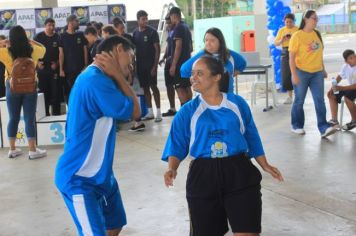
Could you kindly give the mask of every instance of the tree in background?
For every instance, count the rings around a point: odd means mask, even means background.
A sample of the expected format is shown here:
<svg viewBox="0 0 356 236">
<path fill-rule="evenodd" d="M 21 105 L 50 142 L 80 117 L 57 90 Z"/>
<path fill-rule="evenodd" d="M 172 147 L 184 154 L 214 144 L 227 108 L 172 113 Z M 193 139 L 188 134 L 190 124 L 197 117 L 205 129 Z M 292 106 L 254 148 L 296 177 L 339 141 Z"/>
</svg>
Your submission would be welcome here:
<svg viewBox="0 0 356 236">
<path fill-rule="evenodd" d="M 203 19 L 208 18 L 228 16 L 228 12 L 229 8 L 231 5 L 236 3 L 236 0 L 176 0 L 176 1 L 178 5 L 181 9 L 184 15 L 186 23 L 191 27 L 192 27 L 194 18 L 194 8 L 196 15 L 196 19 Z M 247 3 L 250 0 L 246 0 Z M 195 3 L 195 8 L 194 6 Z"/>
</svg>

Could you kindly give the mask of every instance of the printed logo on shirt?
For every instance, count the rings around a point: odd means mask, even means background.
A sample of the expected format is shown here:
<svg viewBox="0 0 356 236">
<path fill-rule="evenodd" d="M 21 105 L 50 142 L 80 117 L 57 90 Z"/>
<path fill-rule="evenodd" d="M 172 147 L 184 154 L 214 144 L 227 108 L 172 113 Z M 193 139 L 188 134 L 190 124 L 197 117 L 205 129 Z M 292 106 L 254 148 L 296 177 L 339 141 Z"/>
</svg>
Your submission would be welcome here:
<svg viewBox="0 0 356 236">
<path fill-rule="evenodd" d="M 77 44 L 81 44 L 82 43 L 81 38 L 77 38 Z"/>
<path fill-rule="evenodd" d="M 312 41 L 312 42 L 308 44 L 307 52 L 312 52 L 317 51 L 320 47 L 320 43 L 315 41 Z"/>
<path fill-rule="evenodd" d="M 57 42 L 53 42 L 52 47 L 54 48 L 58 47 L 58 43 Z"/>
<path fill-rule="evenodd" d="M 227 147 L 226 143 L 218 141 L 211 146 L 211 157 L 215 158 L 219 158 L 228 156 Z"/>
<path fill-rule="evenodd" d="M 212 130 L 208 132 L 208 137 L 211 138 L 220 139 L 227 135 L 228 131 L 229 130 L 220 129 L 218 130 Z"/>
<path fill-rule="evenodd" d="M 148 42 L 148 36 L 145 35 L 144 38 L 144 42 Z"/>
</svg>

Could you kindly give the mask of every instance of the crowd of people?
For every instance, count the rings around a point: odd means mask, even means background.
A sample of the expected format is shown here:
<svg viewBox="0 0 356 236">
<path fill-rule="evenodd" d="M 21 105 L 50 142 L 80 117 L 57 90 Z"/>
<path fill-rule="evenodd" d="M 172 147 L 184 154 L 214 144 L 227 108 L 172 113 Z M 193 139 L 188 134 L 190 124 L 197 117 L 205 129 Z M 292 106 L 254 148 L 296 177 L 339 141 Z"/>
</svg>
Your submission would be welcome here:
<svg viewBox="0 0 356 236">
<path fill-rule="evenodd" d="M 166 19 L 168 32 L 167 46 L 163 57 L 160 61 L 160 42 L 157 30 L 148 25 L 148 14 L 143 9 L 137 12 L 137 27 L 131 35 L 126 32 L 124 19 L 114 18 L 111 26 L 91 21 L 83 33 L 78 31 L 79 21 L 74 14 L 67 18 L 67 25 L 61 34 L 55 33 L 55 21 L 50 18 L 45 21 L 45 30 L 29 41 L 22 26 L 15 26 L 10 31 L 9 40 L 0 40 L 0 71 L 5 77 L 5 92 L 9 114 L 8 137 L 10 142 L 9 159 L 24 153 L 15 144 L 21 108 L 23 108 L 30 160 L 46 156 L 47 152 L 36 146 L 35 118 L 37 91 L 20 95 L 13 91 L 14 64 L 18 58 L 31 58 L 37 67 L 38 87 L 45 96 L 46 115 L 57 115 L 61 114 L 60 103 L 64 101 L 68 104 L 65 146 L 56 166 L 55 182 L 77 227 L 79 235 L 118 235 L 127 222 L 118 184 L 112 169 L 116 136 L 116 120 L 134 120 L 130 131 L 141 131 L 145 129 L 144 121 L 151 120 L 161 123 L 162 117 L 174 116 L 168 138 L 161 159 L 168 162 L 168 168 L 164 175 L 164 181 L 167 186 L 172 186 L 180 163 L 189 154 L 192 158 L 186 184 L 186 193 L 191 223 L 191 234 L 201 236 L 223 236 L 228 230 L 228 222 L 235 236 L 255 236 L 261 232 L 262 201 L 261 196 L 261 174 L 250 160 L 254 158 L 263 170 L 279 181 L 283 181 L 283 177 L 279 170 L 268 163 L 261 140 L 249 107 L 242 97 L 233 93 L 234 78 L 246 68 L 246 61 L 241 55 L 227 47 L 223 34 L 218 28 L 210 28 L 204 35 L 205 48 L 192 56 L 192 37 L 188 26 L 182 21 L 180 8 L 172 7 Z M 327 75 L 323 62 L 323 43 L 321 35 L 316 29 L 318 19 L 315 11 L 309 10 L 304 14 L 299 28 L 294 26 L 294 14 L 286 14 L 285 19 L 286 26 L 279 31 L 275 43 L 283 47 L 281 62 L 283 86 L 289 93 L 285 104 L 293 104 L 291 110 L 291 125 L 293 134 L 305 134 L 303 106 L 308 87 L 311 91 L 317 115 L 317 125 L 323 139 L 337 131 L 337 105 L 343 97 L 353 120 L 341 128 L 349 131 L 356 126 L 356 53 L 349 49 L 344 51 L 345 64 L 336 80 L 348 80 L 349 86 L 334 86 L 328 93 L 332 116 L 330 121 L 326 121 L 326 108 L 324 100 L 324 79 Z M 157 69 L 164 62 L 164 76 L 170 107 L 167 112 L 161 113 L 160 91 L 157 85 Z M 140 106 L 132 85 L 136 78 L 143 90 L 148 112 L 142 117 Z M 176 92 L 180 102 L 180 110 L 176 110 L 175 99 Z M 154 113 L 152 96 L 156 107 Z M 197 94 L 193 99 L 192 89 Z"/>
</svg>

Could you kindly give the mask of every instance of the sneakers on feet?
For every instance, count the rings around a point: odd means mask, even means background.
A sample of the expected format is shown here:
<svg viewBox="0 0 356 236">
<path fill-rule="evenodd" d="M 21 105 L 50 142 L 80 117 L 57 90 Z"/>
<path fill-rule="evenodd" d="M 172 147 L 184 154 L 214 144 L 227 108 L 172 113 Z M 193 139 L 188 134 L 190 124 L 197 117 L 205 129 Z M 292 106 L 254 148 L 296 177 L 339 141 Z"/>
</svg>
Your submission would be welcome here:
<svg viewBox="0 0 356 236">
<path fill-rule="evenodd" d="M 8 158 L 14 158 L 18 156 L 23 154 L 23 151 L 21 149 L 17 148 L 14 150 L 9 150 L 8 154 Z"/>
<path fill-rule="evenodd" d="M 284 104 L 288 105 L 286 104 L 292 104 L 293 103 L 293 99 L 291 97 L 287 97 L 285 101 L 284 100 Z"/>
<path fill-rule="evenodd" d="M 162 117 L 161 116 L 157 116 L 154 121 L 157 122 L 161 122 L 162 121 Z"/>
<path fill-rule="evenodd" d="M 291 128 L 291 131 L 296 134 L 300 135 L 304 135 L 305 134 L 305 130 L 301 128 L 295 128 L 297 129 Z"/>
<path fill-rule="evenodd" d="M 154 115 L 149 113 L 147 114 L 143 117 L 142 116 L 141 120 L 150 120 L 154 119 Z"/>
<path fill-rule="evenodd" d="M 132 126 L 129 130 L 130 132 L 134 132 L 141 131 L 145 130 L 145 125 L 146 124 L 142 123 L 138 125 L 136 125 L 136 124 Z"/>
<path fill-rule="evenodd" d="M 352 121 L 342 126 L 342 129 L 346 131 L 352 130 L 352 129 L 356 127 L 356 121 Z"/>
<path fill-rule="evenodd" d="M 175 112 L 177 111 L 170 109 L 168 111 L 162 114 L 163 117 L 172 116 L 173 116 L 177 113 Z"/>
<path fill-rule="evenodd" d="M 29 158 L 30 160 L 35 159 L 41 158 L 46 156 L 47 155 L 47 151 L 45 150 L 41 150 L 43 149 L 36 148 L 36 149 L 35 153 L 34 151 L 29 151 Z"/>
<path fill-rule="evenodd" d="M 327 138 L 326 137 L 331 135 L 335 133 L 336 131 L 337 133 L 337 129 L 334 127 L 329 127 L 329 129 L 328 127 L 322 135 L 321 133 L 321 137 L 323 138 Z"/>
</svg>

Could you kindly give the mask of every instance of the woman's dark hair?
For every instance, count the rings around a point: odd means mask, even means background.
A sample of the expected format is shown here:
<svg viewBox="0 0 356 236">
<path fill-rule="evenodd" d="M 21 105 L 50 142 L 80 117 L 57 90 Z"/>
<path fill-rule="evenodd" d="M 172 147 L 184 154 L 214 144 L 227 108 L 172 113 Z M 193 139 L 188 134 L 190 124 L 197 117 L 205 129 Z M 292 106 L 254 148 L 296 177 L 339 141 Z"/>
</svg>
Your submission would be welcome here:
<svg viewBox="0 0 356 236">
<path fill-rule="evenodd" d="M 304 17 L 305 18 L 309 19 L 312 15 L 316 14 L 317 13 L 313 10 L 308 10 L 303 14 L 299 28 L 299 30 L 303 30 L 306 24 L 305 21 Z M 321 42 L 323 45 L 323 41 L 320 33 L 318 30 L 314 29 L 314 30 Z"/>
<path fill-rule="evenodd" d="M 293 20 L 294 22 L 295 20 L 295 15 L 292 13 L 288 13 L 284 16 L 284 20 L 289 19 Z"/>
<path fill-rule="evenodd" d="M 229 60 L 230 54 L 230 53 L 226 45 L 226 43 L 223 34 L 220 29 L 213 27 L 209 29 L 205 32 L 204 39 L 205 41 L 205 37 L 208 33 L 212 35 L 218 39 L 219 41 L 220 46 L 218 51 L 219 57 L 222 60 L 223 64 L 227 64 L 225 63 Z M 206 53 L 210 55 L 210 53 L 205 50 L 205 54 Z"/>
<path fill-rule="evenodd" d="M 8 49 L 13 60 L 14 60 L 19 57 L 31 57 L 33 50 L 32 46 L 30 44 L 25 31 L 23 27 L 19 25 L 18 25 L 11 28 L 9 34 L 10 47 Z"/>
<path fill-rule="evenodd" d="M 99 44 L 97 47 L 97 53 L 107 52 L 107 53 L 111 52 L 116 45 L 121 44 L 126 52 L 128 50 L 130 49 L 134 49 L 135 48 L 133 44 L 129 42 L 126 38 L 116 35 L 112 35 L 105 39 L 101 42 Z"/>
<path fill-rule="evenodd" d="M 221 75 L 221 79 L 219 83 L 219 90 L 222 92 L 227 93 L 229 88 L 229 79 L 230 77 L 228 72 L 226 71 L 225 70 L 223 62 L 217 57 L 216 57 L 209 55 L 204 55 L 198 60 L 202 60 L 205 63 L 208 68 L 210 72 L 213 76 L 217 75 Z"/>
<path fill-rule="evenodd" d="M 110 35 L 116 35 L 117 33 L 117 32 L 113 26 L 111 25 L 107 25 L 103 27 L 102 30 L 104 32 L 109 34 Z"/>
<path fill-rule="evenodd" d="M 124 25 L 125 23 L 122 18 L 118 17 L 114 17 L 116 18 L 113 18 L 112 23 L 113 24 L 115 28 L 119 26 L 120 25 Z"/>
</svg>

